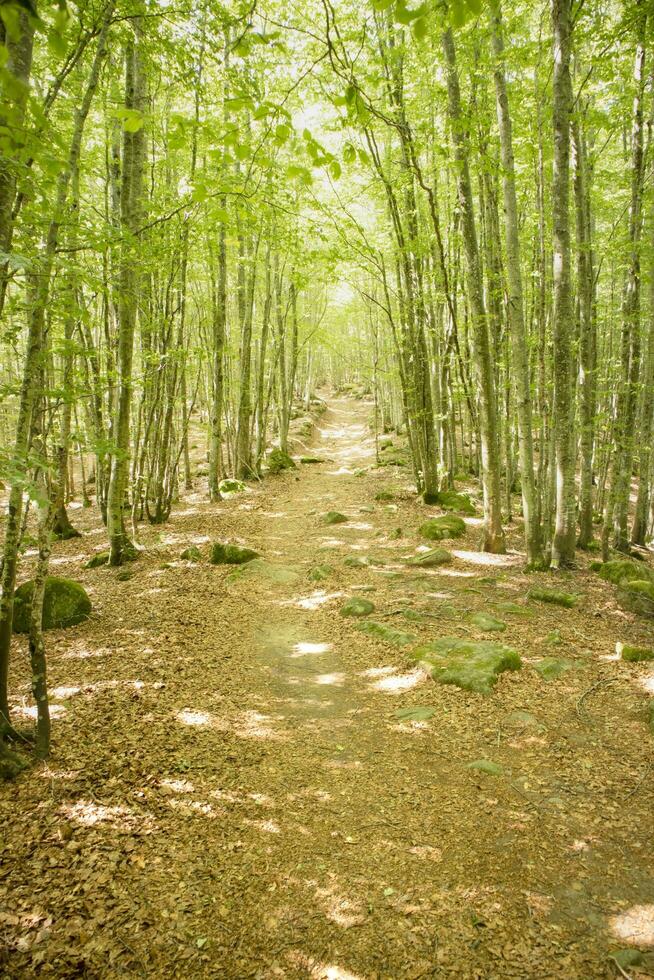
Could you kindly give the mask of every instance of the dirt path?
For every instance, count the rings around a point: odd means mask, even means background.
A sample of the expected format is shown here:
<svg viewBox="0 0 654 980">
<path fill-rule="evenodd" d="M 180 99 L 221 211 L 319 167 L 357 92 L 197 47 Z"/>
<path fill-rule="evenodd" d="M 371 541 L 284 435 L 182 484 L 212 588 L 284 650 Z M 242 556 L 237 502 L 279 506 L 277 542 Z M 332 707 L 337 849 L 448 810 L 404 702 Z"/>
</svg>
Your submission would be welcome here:
<svg viewBox="0 0 654 980">
<path fill-rule="evenodd" d="M 103 532 L 88 514 L 85 539 L 58 545 L 53 573 L 79 576 L 94 597 L 95 616 L 89 623 L 49 637 L 56 738 L 52 763 L 2 790 L 3 859 L 0 874 L 0 935 L 5 945 L 0 976 L 323 978 L 334 980 L 389 978 L 592 978 L 618 975 L 608 955 L 619 948 L 641 948 L 646 965 L 625 967 L 630 976 L 645 976 L 654 938 L 652 751 L 645 722 L 646 692 L 654 683 L 651 667 L 612 661 L 615 639 L 645 640 L 646 627 L 616 610 L 609 586 L 583 574 L 571 581 L 587 598 L 573 611 L 526 605 L 528 582 L 516 555 L 495 559 L 478 554 L 475 518 L 451 567 L 415 573 L 399 560 L 414 553 L 424 509 L 407 493 L 408 471 L 376 469 L 366 426 L 369 404 L 332 399 L 312 449 L 328 461 L 280 476 L 218 508 L 202 502 L 201 493 L 183 502 L 164 529 L 150 529 L 131 581 L 119 581 L 115 570 L 82 568 Z M 430 640 L 445 633 L 485 638 L 469 623 L 469 612 L 513 602 L 526 608 L 510 617 L 503 639 L 523 654 L 524 670 L 504 676 L 488 699 L 428 681 L 402 651 L 358 631 L 355 621 L 338 615 L 345 599 L 361 593 L 378 607 L 373 618 Z M 252 573 L 178 560 L 182 548 L 219 539 L 236 540 L 259 550 L 267 562 Z M 552 652 L 574 660 L 574 668 L 547 684 L 532 664 Z M 24 648 L 15 663 L 17 712 L 28 713 Z M 429 721 L 400 721 L 395 711 L 414 705 L 436 708 Z M 501 776 L 488 775 L 467 766 L 482 757 L 502 765 Z M 337 509 L 352 518 L 346 525 L 324 526 L 320 514 Z M 318 564 L 332 566 L 325 581 L 311 582 L 308 571 Z M 374 500 L 382 486 L 400 491 L 396 504 Z M 343 564 L 348 555 L 374 561 L 358 568 Z"/>
</svg>

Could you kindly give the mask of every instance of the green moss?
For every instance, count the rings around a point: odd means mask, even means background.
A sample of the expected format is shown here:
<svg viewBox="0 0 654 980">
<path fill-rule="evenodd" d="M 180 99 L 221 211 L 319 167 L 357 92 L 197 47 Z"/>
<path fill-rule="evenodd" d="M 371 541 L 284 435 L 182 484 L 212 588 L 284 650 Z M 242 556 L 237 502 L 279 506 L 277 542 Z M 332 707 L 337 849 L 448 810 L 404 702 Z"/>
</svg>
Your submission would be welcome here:
<svg viewBox="0 0 654 980">
<path fill-rule="evenodd" d="M 322 516 L 322 522 L 327 525 L 334 525 L 349 522 L 349 517 L 337 511 L 329 511 Z"/>
<path fill-rule="evenodd" d="M 417 647 L 411 654 L 413 658 L 423 663 L 430 671 L 431 675 L 438 683 L 455 685 L 463 689 L 482 694 L 489 694 L 496 683 L 500 673 L 509 670 L 516 670 L 521 668 L 521 660 L 516 651 L 501 644 L 486 641 L 474 642 L 453 637 L 442 637 L 434 642 Z"/>
<path fill-rule="evenodd" d="M 352 597 L 346 601 L 340 610 L 340 615 L 346 617 L 360 617 L 368 615 L 374 611 L 375 607 L 371 601 L 360 597 Z"/>
<path fill-rule="evenodd" d="M 457 538 L 463 536 L 466 530 L 466 525 L 462 518 L 452 515 L 447 515 L 430 519 L 422 524 L 419 529 L 420 535 L 430 540 L 441 540 L 449 538 Z"/>
<path fill-rule="evenodd" d="M 386 501 L 391 501 L 395 499 L 395 494 L 391 491 L 386 489 L 382 489 L 376 493 L 374 499 L 381 502 Z"/>
<path fill-rule="evenodd" d="M 403 537 L 403 529 L 400 527 L 396 527 L 389 532 L 388 536 L 389 540 L 397 540 Z"/>
<path fill-rule="evenodd" d="M 438 492 L 436 503 L 444 509 L 468 515 L 472 515 L 476 514 L 476 509 L 471 500 L 468 494 L 462 493 L 452 490 Z"/>
<path fill-rule="evenodd" d="M 566 608 L 571 608 L 575 606 L 578 600 L 578 597 L 569 593 L 539 588 L 531 588 L 528 593 L 528 598 L 548 604 L 551 604 Z"/>
<path fill-rule="evenodd" d="M 216 564 L 241 565 L 260 557 L 259 553 L 251 549 L 241 547 L 236 545 L 217 542 L 212 545 L 211 555 L 209 560 L 211 564 Z"/>
<path fill-rule="evenodd" d="M 504 614 L 527 618 L 533 616 L 533 612 L 529 607 L 521 605 L 517 603 L 507 601 L 497 603 L 497 609 Z"/>
<path fill-rule="evenodd" d="M 230 496 L 246 491 L 246 484 L 240 480 L 228 478 L 220 481 L 219 486 L 219 491 L 222 496 Z"/>
<path fill-rule="evenodd" d="M 618 642 L 616 645 L 616 651 L 620 656 L 622 660 L 629 662 L 642 662 L 654 660 L 654 648 L 641 647 Z"/>
<path fill-rule="evenodd" d="M 533 667 L 542 678 L 547 681 L 556 679 L 564 673 L 577 666 L 575 662 L 563 658 L 547 657 L 534 663 Z"/>
<path fill-rule="evenodd" d="M 618 584 L 620 604 L 625 608 L 634 613 L 646 616 L 654 616 L 654 581 L 642 579 L 640 580 L 632 580 Z"/>
<path fill-rule="evenodd" d="M 276 447 L 269 453 L 267 461 L 269 474 L 277 474 L 285 470 L 297 468 L 295 463 L 289 454 Z"/>
<path fill-rule="evenodd" d="M 90 569 L 100 567 L 108 564 L 109 558 L 109 551 L 102 551 L 94 554 L 86 563 L 85 567 Z"/>
<path fill-rule="evenodd" d="M 451 554 L 446 548 L 435 548 L 417 555 L 407 561 L 407 565 L 422 567 L 438 567 L 438 566 L 451 563 L 453 559 Z"/>
<path fill-rule="evenodd" d="M 83 586 L 76 582 L 65 578 L 47 577 L 45 586 L 43 606 L 43 629 L 65 628 L 75 625 L 87 619 L 92 609 L 91 602 Z M 16 633 L 28 633 L 34 582 L 31 580 L 19 586 L 14 595 L 14 617 L 13 628 Z"/>
<path fill-rule="evenodd" d="M 197 561 L 201 560 L 202 556 L 200 550 L 197 546 L 190 546 L 182 551 L 180 558 L 183 560 L 193 561 Z"/>
<path fill-rule="evenodd" d="M 654 583 L 654 571 L 644 564 L 625 559 L 614 560 L 603 563 L 592 563 L 594 568 L 602 579 L 616 585 L 636 580 L 641 581 L 649 581 Z"/>
<path fill-rule="evenodd" d="M 368 567 L 370 563 L 367 559 L 362 557 L 353 555 L 349 555 L 344 559 L 343 564 L 348 567 L 359 568 L 364 567 Z"/>
<path fill-rule="evenodd" d="M 417 637 L 413 634 L 404 632 L 375 621 L 367 621 L 356 624 L 357 630 L 371 636 L 373 636 L 395 646 L 401 647 L 410 645 L 416 642 Z"/>
<path fill-rule="evenodd" d="M 123 568 L 117 573 L 116 577 L 117 581 L 125 582 L 131 580 L 134 574 L 132 570 Z"/>
<path fill-rule="evenodd" d="M 483 612 L 473 613 L 469 620 L 479 629 L 485 632 L 503 632 L 507 628 L 506 623 L 490 615 Z"/>
<path fill-rule="evenodd" d="M 479 759 L 467 764 L 467 768 L 473 769 L 490 775 L 501 775 L 504 771 L 501 765 L 490 760 L 484 759 Z"/>
<path fill-rule="evenodd" d="M 228 582 L 238 582 L 255 578 L 259 581 L 271 586 L 298 584 L 301 579 L 299 572 L 295 568 L 270 562 L 258 557 L 238 566 L 228 577 Z"/>
<path fill-rule="evenodd" d="M 325 461 L 321 458 L 316 456 L 305 455 L 300 457 L 300 463 L 307 465 L 319 464 Z"/>
<path fill-rule="evenodd" d="M 313 566 L 308 573 L 308 577 L 310 581 L 315 582 L 325 581 L 333 572 L 333 567 L 327 564 L 323 564 L 321 565 Z"/>
</svg>

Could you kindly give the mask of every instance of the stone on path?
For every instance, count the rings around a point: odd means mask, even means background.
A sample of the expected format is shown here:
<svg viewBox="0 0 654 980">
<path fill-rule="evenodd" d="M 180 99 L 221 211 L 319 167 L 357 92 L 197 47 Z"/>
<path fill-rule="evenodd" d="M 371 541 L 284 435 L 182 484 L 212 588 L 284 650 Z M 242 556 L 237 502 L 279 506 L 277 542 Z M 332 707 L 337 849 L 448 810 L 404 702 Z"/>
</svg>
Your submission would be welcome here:
<svg viewBox="0 0 654 980">
<path fill-rule="evenodd" d="M 43 629 L 66 628 L 80 623 L 87 619 L 92 609 L 91 601 L 83 586 L 77 582 L 65 578 L 47 577 L 45 587 L 43 605 Z M 31 608 L 34 585 L 34 580 L 29 580 L 18 587 L 14 594 L 13 629 L 15 633 L 29 633 Z"/>
<path fill-rule="evenodd" d="M 503 632 L 507 628 L 506 623 L 484 612 L 477 612 L 470 617 L 470 621 L 481 630 L 485 632 Z"/>
<path fill-rule="evenodd" d="M 327 525 L 334 525 L 349 522 L 349 517 L 337 511 L 329 511 L 323 515 L 322 522 Z"/>
<path fill-rule="evenodd" d="M 452 684 L 466 690 L 482 694 L 490 694 L 501 672 L 521 669 L 521 660 L 516 651 L 501 644 L 486 641 L 474 642 L 454 637 L 442 637 L 435 641 L 418 647 L 410 654 L 428 669 L 433 679 L 442 684 Z"/>
<path fill-rule="evenodd" d="M 375 607 L 371 601 L 360 597 L 352 597 L 346 601 L 340 610 L 340 615 L 346 617 L 360 617 L 368 615 L 374 611 Z"/>
<path fill-rule="evenodd" d="M 422 567 L 437 567 L 446 564 L 450 564 L 453 559 L 452 555 L 446 548 L 435 548 L 419 554 L 407 561 L 407 565 Z"/>
</svg>

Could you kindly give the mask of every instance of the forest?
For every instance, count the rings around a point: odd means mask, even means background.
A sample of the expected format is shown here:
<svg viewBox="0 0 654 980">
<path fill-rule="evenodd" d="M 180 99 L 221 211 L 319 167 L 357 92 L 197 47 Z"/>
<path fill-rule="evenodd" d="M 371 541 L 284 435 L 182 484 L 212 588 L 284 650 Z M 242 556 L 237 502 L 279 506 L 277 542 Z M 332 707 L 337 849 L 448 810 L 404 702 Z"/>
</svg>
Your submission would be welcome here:
<svg viewBox="0 0 654 980">
<path fill-rule="evenodd" d="M 654 7 L 649 0 L 0 0 L 0 977 L 233 978 L 308 980 L 654 978 Z"/>
</svg>

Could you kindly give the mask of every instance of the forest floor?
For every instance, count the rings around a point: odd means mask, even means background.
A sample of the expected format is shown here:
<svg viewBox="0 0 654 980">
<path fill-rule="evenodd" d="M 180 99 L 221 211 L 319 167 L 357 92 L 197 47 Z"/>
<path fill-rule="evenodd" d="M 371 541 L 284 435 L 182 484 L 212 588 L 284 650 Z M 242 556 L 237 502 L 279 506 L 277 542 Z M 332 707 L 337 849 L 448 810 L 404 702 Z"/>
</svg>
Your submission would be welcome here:
<svg viewBox="0 0 654 980">
<path fill-rule="evenodd" d="M 429 509 L 408 492 L 409 470 L 377 467 L 367 424 L 369 403 L 332 397 L 310 448 L 325 461 L 277 476 L 221 505 L 209 505 L 200 489 L 178 505 L 167 526 L 144 530 L 145 552 L 124 582 L 115 568 L 86 569 L 85 562 L 106 538 L 92 511 L 72 511 L 85 537 L 55 545 L 52 573 L 80 579 L 92 597 L 95 613 L 86 624 L 47 634 L 54 732 L 52 759 L 0 789 L 2 844 L 0 875 L 0 976 L 7 977 L 324 978 L 328 980 L 391 978 L 585 978 L 654 975 L 654 743 L 646 723 L 646 700 L 654 691 L 654 666 L 617 660 L 615 640 L 651 643 L 651 625 L 617 609 L 613 587 L 589 572 L 527 576 L 517 552 L 495 557 L 477 552 L 480 519 L 468 517 L 466 537 L 450 543 L 455 561 L 438 569 L 408 568 L 403 561 L 421 546 L 418 527 Z M 523 669 L 503 674 L 489 697 L 436 684 L 399 649 L 357 630 L 358 621 L 338 615 L 345 599 L 359 593 L 375 602 L 374 619 L 429 640 L 445 634 L 491 640 L 470 622 L 470 613 L 484 609 L 509 623 L 499 640 L 521 653 Z M 225 539 L 256 548 L 269 562 L 242 573 L 206 563 L 208 544 Z M 26 643 L 21 637 L 13 665 L 14 717 L 30 716 Z M 533 582 L 579 593 L 579 604 L 570 610 L 526 600 Z M 551 655 L 573 662 L 557 679 L 545 681 L 533 665 Z M 403 720 L 396 711 L 415 706 L 436 709 L 429 720 Z M 349 523 L 327 527 L 320 516 L 331 509 L 346 513 Z M 324 582 L 310 582 L 308 569 L 327 562 L 333 569 Z M 179 552 L 195 543 L 204 553 L 202 563 L 181 561 Z M 503 767 L 495 776 L 468 766 L 481 758 Z M 374 500 L 381 488 L 396 492 L 393 504 Z M 350 568 L 348 555 L 380 562 Z M 624 949 L 643 952 L 641 964 L 632 964 Z"/>
</svg>

